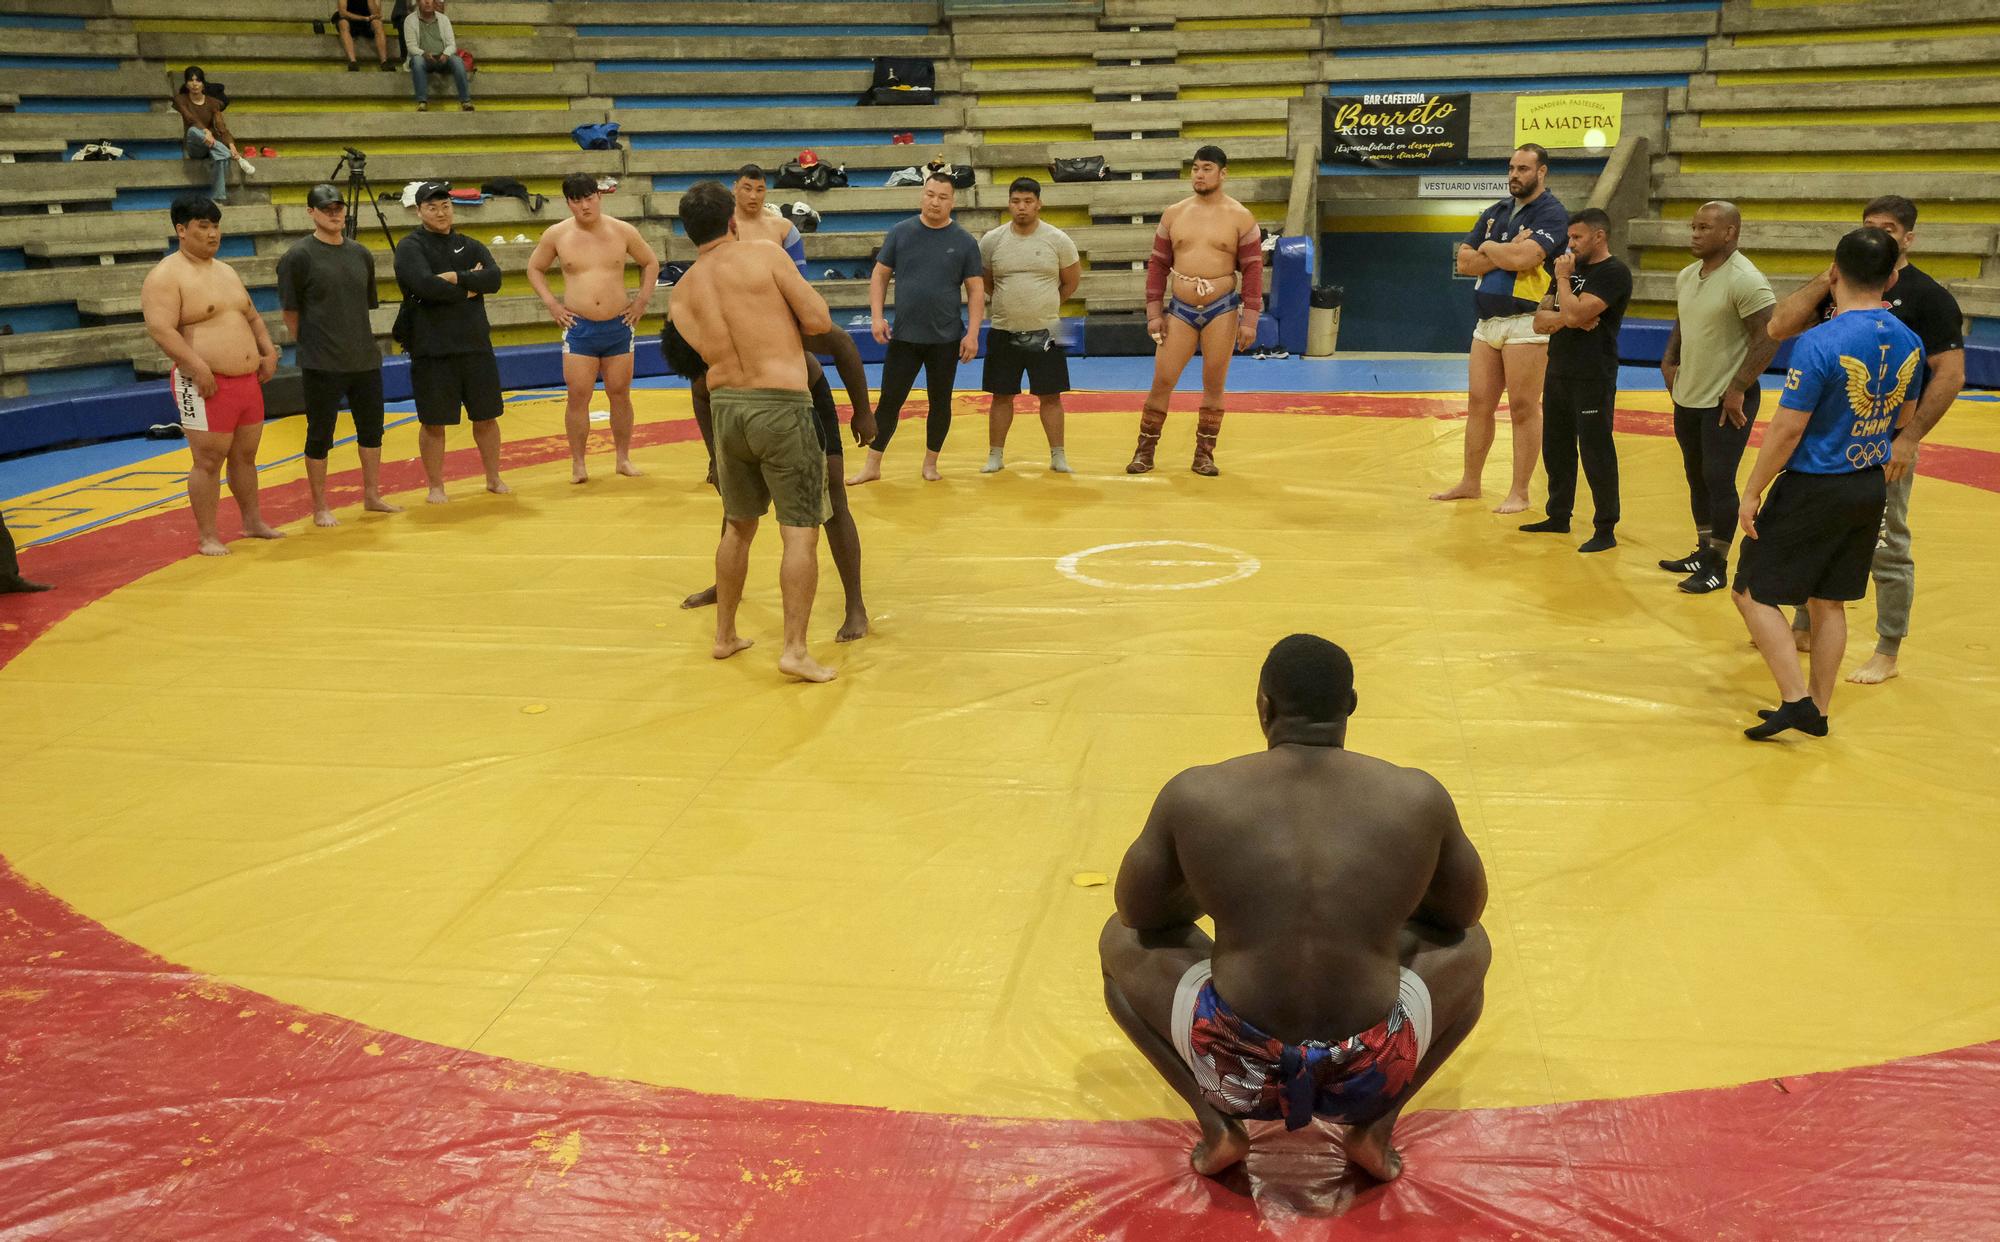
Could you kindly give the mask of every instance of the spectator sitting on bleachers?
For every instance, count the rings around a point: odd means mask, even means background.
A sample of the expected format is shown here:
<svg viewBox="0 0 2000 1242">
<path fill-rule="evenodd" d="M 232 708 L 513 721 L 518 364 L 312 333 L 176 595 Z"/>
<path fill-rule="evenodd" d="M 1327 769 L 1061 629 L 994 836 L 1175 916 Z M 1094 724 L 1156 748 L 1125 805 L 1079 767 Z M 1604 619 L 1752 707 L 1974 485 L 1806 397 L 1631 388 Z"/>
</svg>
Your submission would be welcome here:
<svg viewBox="0 0 2000 1242">
<path fill-rule="evenodd" d="M 210 197 L 219 204 L 227 202 L 227 169 L 231 158 L 236 159 L 246 177 L 255 171 L 250 161 L 234 153 L 235 139 L 223 114 L 224 101 L 207 94 L 205 74 L 197 65 L 184 69 L 182 86 L 171 101 L 184 126 L 184 153 L 189 160 L 206 158 L 212 161 L 212 184 Z"/>
<path fill-rule="evenodd" d="M 429 73 L 450 72 L 457 90 L 462 111 L 473 111 L 467 68 L 459 55 L 450 20 L 444 16 L 437 0 L 418 0 L 417 9 L 403 22 L 403 39 L 412 74 L 418 112 L 427 110 Z"/>
<path fill-rule="evenodd" d="M 332 19 L 342 45 L 349 71 L 359 71 L 354 36 L 356 26 L 372 32 L 381 72 L 393 71 L 394 65 L 389 58 L 382 14 L 379 0 L 336 0 L 337 6 Z"/>
<path fill-rule="evenodd" d="M 407 19 L 416 9 L 415 0 L 395 0 L 388 24 L 389 31 L 398 42 L 398 49 L 394 63 L 399 64 L 408 59 L 408 51 L 403 42 L 403 32 Z M 439 0 L 436 7 L 441 14 L 446 8 L 445 0 Z"/>
</svg>

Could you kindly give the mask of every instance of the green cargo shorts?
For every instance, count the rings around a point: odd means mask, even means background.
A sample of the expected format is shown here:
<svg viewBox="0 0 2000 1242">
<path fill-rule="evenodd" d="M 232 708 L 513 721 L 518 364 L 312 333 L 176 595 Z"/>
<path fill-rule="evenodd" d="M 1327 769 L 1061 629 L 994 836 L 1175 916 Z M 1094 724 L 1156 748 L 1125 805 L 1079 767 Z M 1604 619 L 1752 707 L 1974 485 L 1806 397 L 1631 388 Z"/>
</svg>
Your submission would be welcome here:
<svg viewBox="0 0 2000 1242">
<path fill-rule="evenodd" d="M 832 516 L 826 481 L 826 458 L 819 443 L 816 419 L 809 394 L 803 390 L 775 389 L 719 389 L 710 393 L 718 484 L 728 519 L 743 521 L 759 518 L 774 504 L 779 524 L 794 527 L 818 527 Z"/>
</svg>

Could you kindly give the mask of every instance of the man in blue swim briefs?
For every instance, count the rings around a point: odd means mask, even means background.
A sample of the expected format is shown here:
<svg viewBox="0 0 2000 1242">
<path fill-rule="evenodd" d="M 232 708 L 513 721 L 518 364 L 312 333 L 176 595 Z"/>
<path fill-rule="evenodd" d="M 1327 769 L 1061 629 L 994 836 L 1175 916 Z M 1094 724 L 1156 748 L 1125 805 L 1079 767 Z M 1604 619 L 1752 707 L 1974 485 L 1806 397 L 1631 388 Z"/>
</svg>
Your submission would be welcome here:
<svg viewBox="0 0 2000 1242">
<path fill-rule="evenodd" d="M 1343 744 L 1356 701 L 1351 660 L 1337 645 L 1299 633 L 1275 644 L 1264 664 L 1256 701 L 1267 750 L 1180 773 L 1165 786 L 1117 875 L 1115 914 L 1099 938 L 1107 1005 L 1121 1028 L 1194 1112 L 1203 1134 L 1189 1157 L 1196 1172 L 1214 1177 L 1244 1159 L 1251 1145 L 1242 1120 L 1280 1120 L 1298 1130 L 1320 1115 L 1345 1125 L 1343 1143 L 1349 1163 L 1384 1181 L 1399 1176 L 1403 1161 L 1389 1140 L 1400 1110 L 1460 1044 L 1479 1019 L 1491 948 L 1479 921 L 1488 893 L 1482 865 L 1443 786 L 1428 774 L 1351 752 Z M 1213 940 L 1195 924 L 1204 914 L 1214 920 Z"/>
<path fill-rule="evenodd" d="M 589 402 L 601 377 L 608 398 L 618 474 L 632 476 L 643 473 L 629 460 L 634 417 L 630 394 L 633 366 L 634 333 L 655 290 L 660 261 L 634 226 L 604 213 L 595 177 L 579 173 L 564 178 L 563 192 L 572 217 L 546 229 L 526 267 L 529 283 L 563 331 L 563 366 L 567 392 L 566 429 L 572 456 L 573 482 L 581 485 L 589 479 L 585 460 L 590 428 Z M 550 290 L 546 271 L 556 261 L 560 263 L 565 287 L 561 301 Z M 623 278 L 628 259 L 641 265 L 639 290 L 628 296 Z"/>
<path fill-rule="evenodd" d="M 1203 359 L 1203 389 L 1191 468 L 1197 475 L 1217 476 L 1214 454 L 1219 434 L 1228 369 L 1234 351 L 1254 345 L 1263 302 L 1262 231 L 1248 207 L 1221 191 L 1227 176 L 1227 157 L 1220 147 L 1205 145 L 1195 152 L 1190 168 L 1191 195 L 1168 207 L 1161 217 L 1147 269 L 1146 298 L 1147 330 L 1157 345 L 1153 381 L 1144 404 L 1136 451 L 1126 473 L 1150 473 L 1174 388 L 1198 347 Z"/>
</svg>

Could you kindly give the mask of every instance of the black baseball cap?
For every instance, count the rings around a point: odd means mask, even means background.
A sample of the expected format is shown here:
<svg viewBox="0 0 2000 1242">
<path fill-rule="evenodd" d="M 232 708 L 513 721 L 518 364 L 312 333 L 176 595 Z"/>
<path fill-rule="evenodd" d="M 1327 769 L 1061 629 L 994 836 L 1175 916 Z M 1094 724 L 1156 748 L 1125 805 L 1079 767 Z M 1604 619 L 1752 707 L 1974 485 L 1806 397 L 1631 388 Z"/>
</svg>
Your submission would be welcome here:
<svg viewBox="0 0 2000 1242">
<path fill-rule="evenodd" d="M 415 195 L 415 202 L 420 205 L 437 199 L 448 199 L 451 194 L 451 184 L 447 181 L 428 181 L 419 186 Z"/>
<path fill-rule="evenodd" d="M 306 204 L 309 208 L 323 210 L 343 203 L 343 195 L 339 189 L 328 183 L 319 183 L 310 188 L 306 197 Z"/>
</svg>

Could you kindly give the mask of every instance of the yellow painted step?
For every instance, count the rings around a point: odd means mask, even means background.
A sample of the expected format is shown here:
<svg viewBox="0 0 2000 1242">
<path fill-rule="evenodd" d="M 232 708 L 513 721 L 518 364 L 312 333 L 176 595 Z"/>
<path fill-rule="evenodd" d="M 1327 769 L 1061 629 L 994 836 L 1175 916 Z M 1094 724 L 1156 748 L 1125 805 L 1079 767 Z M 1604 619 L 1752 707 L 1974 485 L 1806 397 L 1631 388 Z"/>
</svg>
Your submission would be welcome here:
<svg viewBox="0 0 2000 1242">
<path fill-rule="evenodd" d="M 2000 152 L 1863 152 L 1819 151 L 1787 154 L 1759 153 L 1707 153 L 1682 155 L 1680 167 L 1683 173 L 1739 172 L 1752 173 L 1813 172 L 1891 173 L 1903 172 L 2000 171 Z"/>
<path fill-rule="evenodd" d="M 1980 37 L 2000 34 L 2000 22 L 1986 22 L 1909 26 L 1831 30 L 1821 29 L 1793 32 L 1747 33 L 1734 36 L 1734 45 L 1738 47 L 1790 46 L 1881 41 L 1887 39 L 1914 40 Z"/>
<path fill-rule="evenodd" d="M 1738 203 L 1745 219 L 1760 221 L 1859 222 L 1860 207 L 1867 201 L 1868 193 L 1858 192 L 1851 203 L 1811 200 L 1752 200 Z M 1960 201 L 1956 202 L 1928 202 L 1921 204 L 1920 228 L 1926 222 L 1965 223 L 1992 223 L 2000 219 L 2000 202 Z M 1661 207 L 1661 218 L 1689 220 L 1702 203 L 1691 200 L 1666 200 Z"/>
<path fill-rule="evenodd" d="M 1718 111 L 1701 113 L 1700 123 L 1703 128 L 1750 128 L 1796 126 L 1854 126 L 1971 123 L 2000 121 L 2000 105 L 1941 105 L 1930 107 L 1863 109 L 1760 111 Z"/>
</svg>

